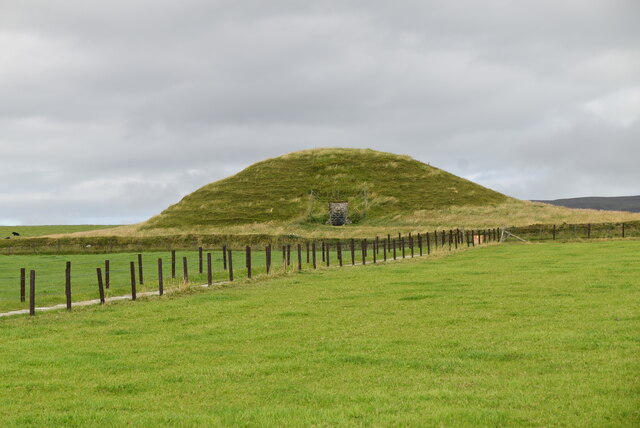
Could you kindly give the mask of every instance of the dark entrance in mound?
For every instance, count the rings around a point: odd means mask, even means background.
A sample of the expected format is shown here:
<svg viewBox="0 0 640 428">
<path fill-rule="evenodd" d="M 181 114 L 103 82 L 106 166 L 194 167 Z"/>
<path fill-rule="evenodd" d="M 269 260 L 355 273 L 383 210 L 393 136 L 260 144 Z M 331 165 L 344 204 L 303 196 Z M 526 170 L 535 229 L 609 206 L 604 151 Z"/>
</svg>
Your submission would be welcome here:
<svg viewBox="0 0 640 428">
<path fill-rule="evenodd" d="M 339 226 L 350 223 L 348 216 L 348 202 L 329 202 L 329 219 L 327 223 L 335 226 Z"/>
</svg>

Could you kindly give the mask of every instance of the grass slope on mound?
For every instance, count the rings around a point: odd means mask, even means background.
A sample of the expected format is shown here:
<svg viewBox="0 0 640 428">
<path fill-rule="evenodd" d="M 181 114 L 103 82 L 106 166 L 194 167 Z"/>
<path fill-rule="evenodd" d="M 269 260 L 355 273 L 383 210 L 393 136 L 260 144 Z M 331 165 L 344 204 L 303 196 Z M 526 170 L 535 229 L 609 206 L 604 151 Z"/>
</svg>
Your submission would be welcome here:
<svg viewBox="0 0 640 428">
<path fill-rule="evenodd" d="M 92 425 L 177 426 L 638 426 L 640 421 L 638 377 L 640 345 L 638 241 L 571 244 L 509 245 L 487 247 L 443 258 L 294 275 L 273 280 L 152 302 L 123 303 L 63 313 L 0 320 L 0 423 L 3 427 Z"/>
<path fill-rule="evenodd" d="M 452 206 L 484 206 L 497 204 L 511 199 L 504 195 L 408 157 L 363 149 L 316 149 L 293 153 L 259 162 L 233 176 L 207 185 L 189 195 L 147 222 L 146 228 L 189 227 L 196 225 L 214 225 L 219 226 L 269 222 L 286 222 L 306 220 L 319 223 L 326 221 L 329 201 L 349 200 L 351 217 L 356 221 L 407 216 L 418 210 L 430 210 Z"/>
</svg>

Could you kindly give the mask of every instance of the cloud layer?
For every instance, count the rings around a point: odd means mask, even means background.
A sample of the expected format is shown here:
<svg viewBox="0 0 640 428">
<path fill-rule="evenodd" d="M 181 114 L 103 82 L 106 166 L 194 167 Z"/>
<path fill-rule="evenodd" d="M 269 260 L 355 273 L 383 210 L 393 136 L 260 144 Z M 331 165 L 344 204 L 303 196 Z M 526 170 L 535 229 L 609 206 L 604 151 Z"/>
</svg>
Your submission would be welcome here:
<svg viewBox="0 0 640 428">
<path fill-rule="evenodd" d="M 362 147 L 407 154 L 513 196 L 528 199 L 548 199 L 574 196 L 639 194 L 640 122 L 640 31 L 635 20 L 640 14 L 640 3 L 634 0 L 476 1 L 242 1 L 44 1 L 3 0 L 0 13 L 0 223 L 116 223 L 142 221 L 202 185 L 224 177 L 256 161 L 300 149 L 331 146 Z"/>
</svg>

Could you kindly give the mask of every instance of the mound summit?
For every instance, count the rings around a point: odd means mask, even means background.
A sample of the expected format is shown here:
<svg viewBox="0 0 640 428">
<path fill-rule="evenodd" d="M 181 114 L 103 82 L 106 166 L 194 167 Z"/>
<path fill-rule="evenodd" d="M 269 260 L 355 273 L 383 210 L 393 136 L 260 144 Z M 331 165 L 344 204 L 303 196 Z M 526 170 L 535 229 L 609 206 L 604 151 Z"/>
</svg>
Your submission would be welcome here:
<svg viewBox="0 0 640 428">
<path fill-rule="evenodd" d="M 416 211 L 440 209 L 456 206 L 488 206 L 514 200 L 502 194 L 406 156 L 365 149 L 312 149 L 293 153 L 255 163 L 233 176 L 206 185 L 185 197 L 145 223 L 144 228 L 179 228 L 197 225 L 223 226 L 273 222 L 278 223 L 324 223 L 328 216 L 328 202 L 345 201 L 349 203 L 349 214 L 354 223 L 369 223 L 409 216 Z"/>
</svg>

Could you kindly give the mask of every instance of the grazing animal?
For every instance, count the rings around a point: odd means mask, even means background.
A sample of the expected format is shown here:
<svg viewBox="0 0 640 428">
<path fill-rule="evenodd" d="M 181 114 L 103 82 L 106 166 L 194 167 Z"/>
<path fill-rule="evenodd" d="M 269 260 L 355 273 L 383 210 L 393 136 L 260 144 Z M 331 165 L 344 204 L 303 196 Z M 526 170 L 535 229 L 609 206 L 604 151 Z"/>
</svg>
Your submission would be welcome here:
<svg viewBox="0 0 640 428">
<path fill-rule="evenodd" d="M 20 233 L 16 232 L 12 232 L 12 235 L 15 236 L 20 236 Z"/>
</svg>

